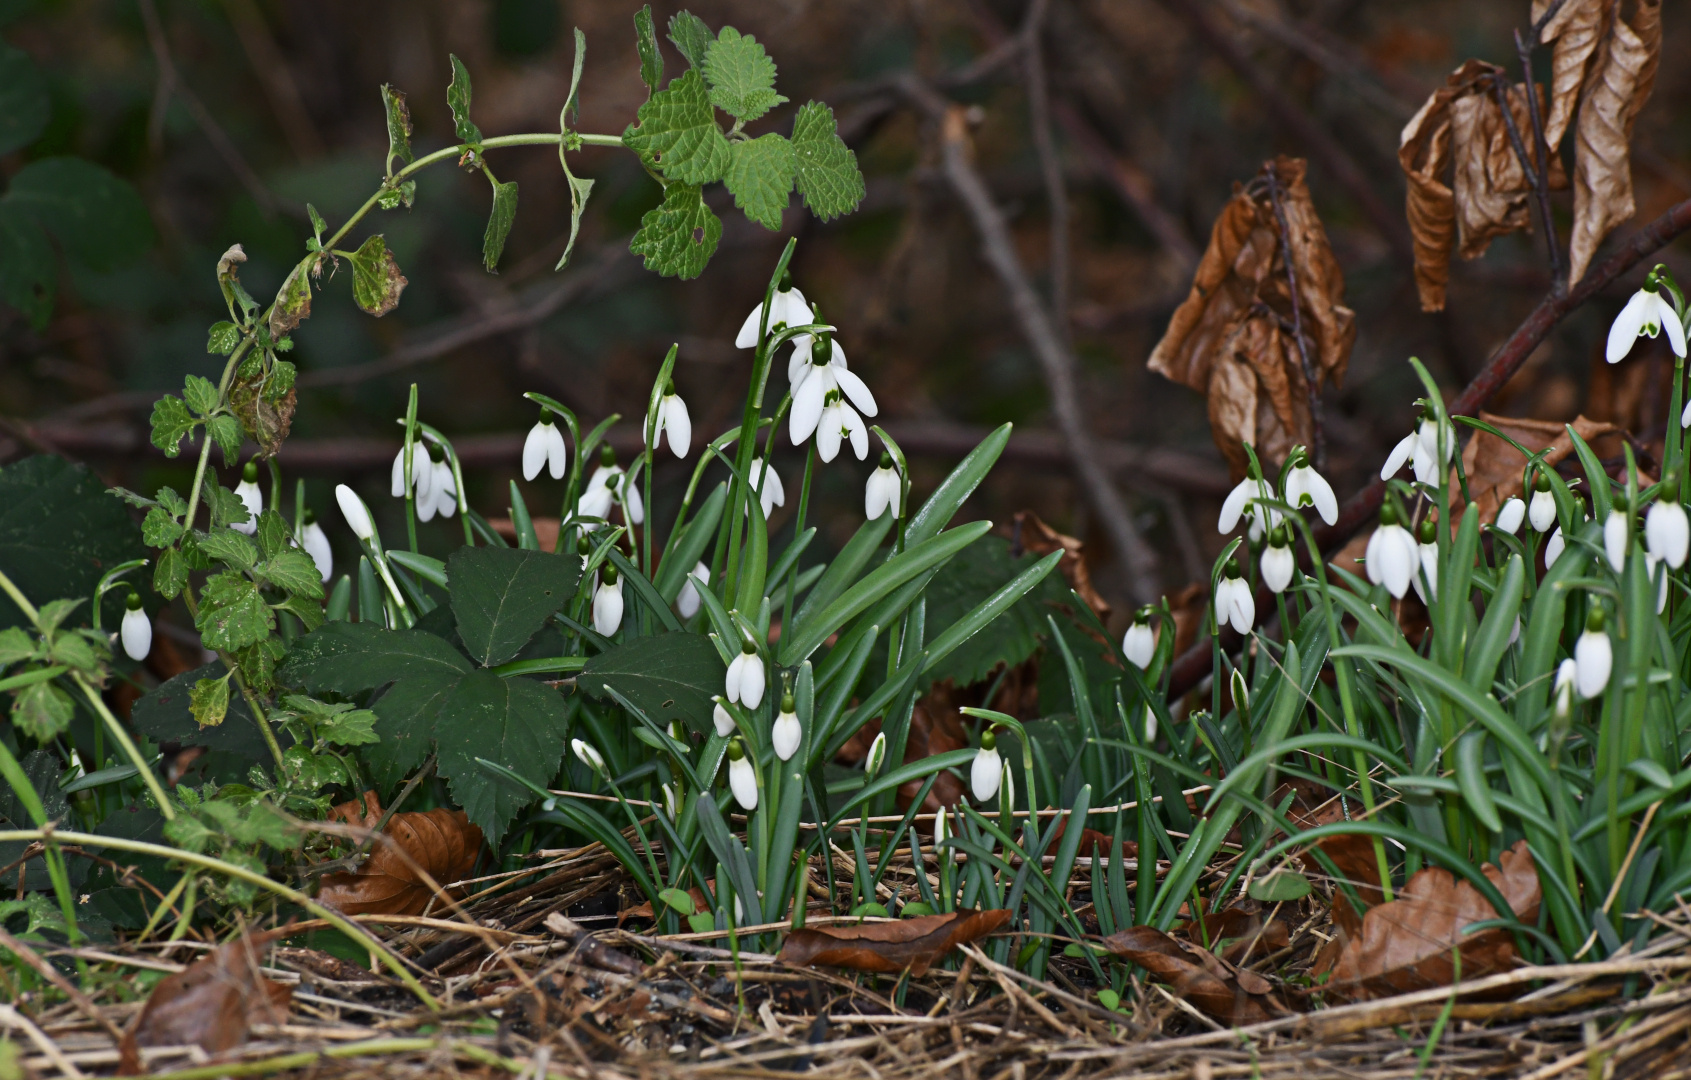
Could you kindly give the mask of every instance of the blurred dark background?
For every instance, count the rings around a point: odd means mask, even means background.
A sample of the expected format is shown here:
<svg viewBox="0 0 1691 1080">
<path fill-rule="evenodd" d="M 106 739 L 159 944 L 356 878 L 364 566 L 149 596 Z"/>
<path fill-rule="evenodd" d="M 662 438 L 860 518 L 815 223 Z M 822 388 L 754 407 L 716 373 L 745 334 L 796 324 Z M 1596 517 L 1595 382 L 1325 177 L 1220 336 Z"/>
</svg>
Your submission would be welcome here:
<svg viewBox="0 0 1691 1080">
<path fill-rule="evenodd" d="M 1018 436 L 968 513 L 1005 522 L 1021 508 L 1086 541 L 1096 583 L 1123 621 L 1132 584 L 1113 540 L 1073 476 L 1037 360 L 942 165 L 937 124 L 909 94 L 908 72 L 966 111 L 975 164 L 1006 218 L 1021 261 L 1042 296 L 1066 292 L 1057 329 L 1077 358 L 1080 402 L 1104 463 L 1156 560 L 1150 583 L 1167 592 L 1206 576 L 1228 467 L 1211 443 L 1203 398 L 1144 369 L 1230 191 L 1276 152 L 1308 157 L 1310 185 L 1344 272 L 1359 331 L 1345 384 L 1325 397 L 1332 481 L 1341 498 L 1361 485 L 1409 424 L 1415 354 L 1453 391 L 1471 377 L 1549 285 L 1538 236 L 1504 237 L 1478 262 L 1456 264 L 1446 313 L 1419 312 L 1405 237 L 1397 132 L 1447 72 L 1472 55 L 1517 68 L 1511 32 L 1528 24 L 1528 5 L 1421 0 L 1389 5 L 1343 0 L 1049 0 L 1028 39 L 1023 0 L 767 0 L 758 4 L 699 0 L 689 7 L 713 26 L 732 24 L 767 45 L 790 103 L 749 129 L 787 131 L 793 108 L 812 98 L 832 104 L 868 182 L 859 212 L 821 225 L 794 200 L 779 235 L 746 223 L 718 185 L 709 192 L 726 226 L 719 252 L 696 282 L 658 279 L 627 253 L 628 238 L 660 190 L 626 150 L 585 149 L 571 166 L 597 183 L 570 268 L 553 273 L 569 227 L 568 193 L 552 149 L 506 149 L 490 156 L 501 178 L 521 183 L 517 222 L 496 277 L 480 267 L 486 180 L 443 166 L 420 175 L 415 208 L 371 215 L 410 281 L 397 311 L 377 321 L 354 309 L 346 269 L 324 285 L 289 357 L 300 366 L 298 415 L 280 460 L 288 488 L 301 475 L 344 560 L 352 549 L 329 495 L 335 481 L 352 482 L 396 529 L 386 481 L 409 382 L 419 384 L 421 417 L 460 441 L 473 505 L 503 517 L 514 478 L 535 515 L 556 513 L 561 483 L 520 483 L 518 449 L 536 411 L 519 394 L 537 389 L 577 408 L 588 425 L 611 412 L 637 418 L 667 346 L 681 344 L 675 382 L 692 409 L 696 445 L 737 421 L 751 356 L 731 344 L 789 234 L 799 236 L 794 279 L 830 321 L 912 461 L 919 499 L 989 426 L 1013 420 Z M 213 267 L 227 245 L 245 245 L 244 284 L 267 301 L 308 238 L 307 200 L 335 227 L 376 188 L 386 147 L 379 84 L 408 92 L 419 154 L 449 143 L 449 51 L 474 74 L 474 116 L 486 135 L 555 131 L 570 72 L 572 25 L 588 36 L 580 129 L 620 134 L 644 97 L 627 0 L 481 0 L 333 3 L 323 0 L 10 0 L 0 4 L 0 41 L 27 54 L 45 78 L 52 109 L 40 137 L 0 158 L 0 180 L 41 158 L 72 153 L 100 162 L 141 191 L 157 237 L 145 258 L 113 271 L 63 261 L 57 300 L 43 326 L 0 304 L 0 463 L 46 449 L 89 463 L 105 480 L 141 490 L 189 483 L 191 456 L 169 462 L 147 444 L 150 403 L 192 371 L 215 378 L 223 359 L 205 354 L 205 327 L 225 317 Z M 1659 341 L 1613 371 L 1600 364 L 1602 337 L 1626 290 L 1617 289 L 1569 319 L 1494 403 L 1497 411 L 1560 421 L 1585 413 L 1636 427 L 1661 424 L 1664 407 L 1647 383 L 1665 354 Z M 1632 159 L 1640 214 L 1609 243 L 1691 192 L 1691 69 L 1670 61 L 1691 49 L 1691 31 L 1670 7 L 1657 86 L 1640 119 Z M 865 464 L 844 456 L 817 474 L 824 543 L 840 544 L 861 519 Z M 1042 115 L 1067 212 L 1067 265 L 1052 264 L 1052 192 L 1039 150 Z M 661 527 L 691 469 L 664 452 L 657 470 Z M 791 450 L 776 462 L 790 496 L 774 524 L 790 523 L 802 458 Z M 1037 109 L 1021 39 L 1037 43 L 1049 109 Z M 442 555 L 462 538 L 457 523 L 424 527 L 424 547 Z M 628 419 L 614 433 L 626 462 L 636 435 Z M 1664 258 L 1691 281 L 1682 244 Z M 667 75 L 686 69 L 666 40 Z M 679 5 L 662 2 L 654 10 L 660 28 Z M 1565 241 L 1570 196 L 1557 194 Z"/>
</svg>

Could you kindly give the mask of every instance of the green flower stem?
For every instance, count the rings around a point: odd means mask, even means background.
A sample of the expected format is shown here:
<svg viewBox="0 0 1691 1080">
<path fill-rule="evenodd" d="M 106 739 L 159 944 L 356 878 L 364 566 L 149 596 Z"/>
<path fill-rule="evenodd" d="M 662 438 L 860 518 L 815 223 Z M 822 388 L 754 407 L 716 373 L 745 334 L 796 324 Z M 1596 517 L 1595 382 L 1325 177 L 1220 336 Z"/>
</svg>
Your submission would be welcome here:
<svg viewBox="0 0 1691 1080">
<path fill-rule="evenodd" d="M 333 927 L 377 953 L 394 974 L 432 1011 L 438 1011 L 440 1006 L 399 958 L 383 943 L 340 915 L 293 888 L 243 867 L 192 851 L 124 838 L 70 831 L 48 829 L 0 831 L 0 842 L 20 841 L 31 842 L 54 840 L 62 843 L 99 848 L 112 848 L 186 863 L 228 876 L 262 888 L 304 908 L 316 917 L 324 919 Z M 220 1076 L 229 1066 L 217 1066 Z"/>
<path fill-rule="evenodd" d="M 231 655 L 225 658 L 225 664 L 234 675 L 236 684 L 248 706 L 267 746 L 272 754 L 278 770 L 278 782 L 282 779 L 285 772 L 285 760 L 265 712 L 256 696 L 241 677 Z"/>
<path fill-rule="evenodd" d="M 14 756 L 4 743 L 0 741 L 0 775 L 13 790 L 28 815 L 44 830 L 50 831 L 51 827 L 38 794 Z M 73 939 L 79 939 L 83 936 L 77 928 L 74 900 L 62 854 L 55 841 L 45 837 L 43 856 L 54 892 Z M 23 872 L 19 869 L 20 886 Z"/>
<path fill-rule="evenodd" d="M 805 528 L 815 460 L 815 446 L 813 438 L 807 445 L 805 468 L 801 485 L 801 491 L 793 542 L 797 543 Z M 798 559 L 795 559 L 789 571 L 782 618 L 783 635 L 790 629 L 796 589 L 796 581 L 798 574 Z"/>
<path fill-rule="evenodd" d="M 412 383 L 409 389 L 404 438 L 402 473 L 406 514 L 406 524 L 410 551 L 415 554 L 418 550 L 414 496 L 413 472 L 416 449 L 417 431 L 417 409 L 418 389 L 416 383 Z"/>
<path fill-rule="evenodd" d="M 0 680 L 0 691 L 16 690 L 37 683 L 50 680 L 68 672 L 69 668 L 61 665 L 32 670 L 9 677 Z"/>
</svg>

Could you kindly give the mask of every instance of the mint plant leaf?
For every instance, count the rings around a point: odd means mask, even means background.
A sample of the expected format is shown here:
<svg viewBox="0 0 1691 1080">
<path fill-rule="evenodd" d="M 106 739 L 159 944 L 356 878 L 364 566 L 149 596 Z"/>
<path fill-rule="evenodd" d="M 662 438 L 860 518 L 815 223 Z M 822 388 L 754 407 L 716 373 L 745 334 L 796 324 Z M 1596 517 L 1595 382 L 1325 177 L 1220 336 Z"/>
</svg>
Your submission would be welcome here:
<svg viewBox="0 0 1691 1080">
<path fill-rule="evenodd" d="M 699 185 L 720 179 L 728 168 L 730 152 L 728 143 L 716 121 L 709 91 L 698 72 L 689 70 L 639 107 L 636 124 L 629 127 L 623 135 L 624 146 L 651 160 L 666 178 L 690 185 Z"/>
<path fill-rule="evenodd" d="M 258 559 L 258 552 L 252 541 L 245 535 L 232 529 L 218 528 L 200 540 L 199 547 L 202 553 L 238 571 L 245 571 L 253 567 Z"/>
<path fill-rule="evenodd" d="M 181 592 L 187 581 L 189 569 L 182 554 L 174 549 L 168 549 L 161 552 L 158 558 L 153 577 L 153 588 L 158 594 L 167 599 L 174 599 Z"/>
<path fill-rule="evenodd" d="M 50 120 L 51 102 L 45 78 L 27 52 L 0 43 L 0 154 L 5 154 L 25 146 L 34 141 Z"/>
<path fill-rule="evenodd" d="M 231 464 L 238 459 L 243 436 L 243 431 L 239 420 L 232 416 L 226 414 L 210 418 L 206 423 L 207 432 L 222 451 L 225 465 Z"/>
<path fill-rule="evenodd" d="M 323 598 L 321 576 L 311 558 L 302 551 L 294 548 L 287 548 L 266 559 L 255 568 L 255 572 L 265 580 L 293 596 L 314 600 Z"/>
<path fill-rule="evenodd" d="M 167 393 L 156 402 L 151 417 L 151 440 L 153 445 L 164 452 L 167 457 L 175 458 L 180 452 L 180 443 L 199 421 L 195 419 L 181 399 Z"/>
<path fill-rule="evenodd" d="M 34 656 L 36 652 L 36 645 L 33 639 L 20 627 L 13 626 L 0 631 L 0 668 Z"/>
<path fill-rule="evenodd" d="M 368 314 L 380 317 L 397 307 L 401 293 L 408 283 L 407 279 L 402 275 L 381 234 L 369 236 L 351 256 L 353 271 L 353 295 L 358 306 Z"/>
<path fill-rule="evenodd" d="M 455 131 L 460 143 L 479 145 L 482 140 L 482 134 L 476 124 L 471 121 L 470 114 L 472 92 L 471 79 L 463 63 L 454 55 L 449 54 L 453 75 L 447 91 L 447 100 L 454 119 Z"/>
<path fill-rule="evenodd" d="M 571 204 L 570 233 L 564 251 L 555 267 L 555 271 L 564 269 L 567 265 L 578 236 L 581 218 L 585 211 L 595 181 L 591 178 L 576 177 L 566 173 L 566 179 L 570 190 Z"/>
<path fill-rule="evenodd" d="M 207 348 L 208 354 L 228 356 L 238 346 L 242 336 L 240 328 L 234 323 L 227 321 L 219 321 L 211 326 L 208 331 Z"/>
<path fill-rule="evenodd" d="M 780 230 L 783 212 L 788 205 L 794 181 L 795 158 L 792 146 L 781 134 L 769 133 L 757 139 L 733 143 L 730 169 L 725 179 L 726 186 L 734 196 L 736 205 L 750 219 L 773 231 Z"/>
<path fill-rule="evenodd" d="M 641 79 L 648 87 L 649 95 L 657 92 L 663 76 L 663 61 L 656 38 L 651 6 L 647 4 L 634 15 L 637 40 L 637 49 L 641 62 Z"/>
<path fill-rule="evenodd" d="M 197 681 L 190 691 L 189 710 L 195 721 L 202 727 L 220 726 L 227 716 L 230 700 L 230 676 L 226 674 L 220 678 L 203 678 Z"/>
<path fill-rule="evenodd" d="M 745 123 L 759 118 L 775 106 L 788 100 L 774 91 L 777 67 L 762 45 L 749 35 L 742 35 L 735 28 L 724 26 L 704 56 L 703 73 L 710 86 L 709 100 L 717 107 Z"/>
<path fill-rule="evenodd" d="M 415 159 L 409 140 L 413 130 L 405 93 L 394 88 L 389 83 L 381 86 L 389 145 L 386 164 L 386 173 L 392 175 L 395 158 L 408 165 Z M 466 112 L 467 116 L 468 80 L 466 75 Z"/>
<path fill-rule="evenodd" d="M 680 718 L 699 734 L 712 730 L 713 695 L 721 693 L 725 667 L 714 645 L 703 635 L 684 632 L 670 632 L 634 639 L 589 659 L 577 683 L 586 693 L 601 700 L 612 700 L 607 688 L 612 688 L 643 711 L 653 722 L 663 725 Z"/>
<path fill-rule="evenodd" d="M 796 186 L 805 204 L 815 216 L 825 221 L 855 210 L 865 196 L 865 185 L 853 151 L 838 136 L 835 118 L 831 108 L 823 103 L 813 101 L 800 108 L 794 120 L 792 142 L 796 160 Z"/>
<path fill-rule="evenodd" d="M 275 509 L 268 509 L 259 515 L 254 537 L 264 558 L 270 558 L 291 547 L 291 538 L 288 525 Z"/>
<path fill-rule="evenodd" d="M 217 386 L 205 378 L 191 374 L 185 379 L 183 402 L 199 417 L 208 416 L 217 406 L 219 396 Z"/>
<path fill-rule="evenodd" d="M 289 597 L 276 607 L 278 611 L 286 611 L 299 618 L 307 633 L 315 630 L 325 622 L 325 613 L 321 602 L 302 595 L 294 595 Z"/>
<path fill-rule="evenodd" d="M 700 187 L 673 184 L 666 190 L 664 201 L 642 217 L 640 226 L 631 241 L 630 251 L 643 257 L 645 268 L 663 275 L 686 279 L 698 277 L 713 254 L 721 237 L 722 223 L 703 202 Z"/>
<path fill-rule="evenodd" d="M 486 667 L 503 663 L 516 656 L 547 620 L 575 594 L 581 568 L 577 559 L 532 550 L 468 546 L 460 548 L 447 562 L 449 591 L 458 633 L 467 651 Z"/>
<path fill-rule="evenodd" d="M 491 273 L 495 273 L 508 235 L 514 221 L 518 197 L 518 184 L 513 181 L 493 184 L 493 204 L 484 234 L 483 243 L 484 268 Z"/>
<path fill-rule="evenodd" d="M 668 24 L 668 38 L 694 70 L 702 70 L 708 49 L 715 39 L 715 35 L 703 20 L 687 11 L 683 10 L 672 16 Z"/>
<path fill-rule="evenodd" d="M 13 722 L 22 733 L 38 742 L 47 743 L 67 729 L 75 710 L 73 700 L 61 689 L 51 682 L 40 682 L 28 686 L 17 692 L 12 705 L 11 716 Z"/>
<path fill-rule="evenodd" d="M 174 543 L 183 533 L 184 527 L 163 508 L 155 507 L 148 511 L 142 525 L 143 541 L 149 546 L 155 548 L 164 548 Z"/>
<path fill-rule="evenodd" d="M 317 262 L 316 258 L 309 258 L 294 266 L 285 280 L 270 311 L 268 322 L 269 334 L 273 340 L 279 341 L 309 316 L 311 307 L 311 292 L 310 275 Z"/>
<path fill-rule="evenodd" d="M 273 613 L 260 594 L 257 585 L 240 573 L 224 572 L 208 578 L 202 591 L 196 625 L 206 646 L 214 650 L 233 651 L 265 639 L 274 627 Z"/>
<path fill-rule="evenodd" d="M 504 679 L 482 669 L 463 676 L 434 720 L 439 772 L 447 779 L 452 794 L 471 821 L 481 827 L 491 843 L 497 843 L 516 812 L 535 798 L 527 789 L 518 788 L 483 769 L 474 761 L 478 756 L 502 764 L 539 786 L 549 782 L 565 751 L 567 716 L 561 695 L 537 681 L 523 678 Z"/>
</svg>

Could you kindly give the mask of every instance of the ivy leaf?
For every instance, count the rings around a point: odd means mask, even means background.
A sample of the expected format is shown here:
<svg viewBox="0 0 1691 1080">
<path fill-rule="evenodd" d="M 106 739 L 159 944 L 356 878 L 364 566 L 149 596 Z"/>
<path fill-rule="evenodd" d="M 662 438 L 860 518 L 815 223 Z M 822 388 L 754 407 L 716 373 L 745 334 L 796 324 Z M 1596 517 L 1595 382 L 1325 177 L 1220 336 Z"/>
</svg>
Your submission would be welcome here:
<svg viewBox="0 0 1691 1080">
<path fill-rule="evenodd" d="M 589 659 L 577 683 L 586 693 L 602 700 L 612 700 L 607 688 L 612 688 L 642 710 L 655 723 L 666 725 L 673 719 L 682 719 L 697 733 L 712 731 L 713 695 L 721 693 L 725 667 L 714 645 L 703 635 L 681 632 L 668 632 L 627 642 Z"/>
<path fill-rule="evenodd" d="M 51 115 L 51 102 L 45 79 L 29 55 L 20 49 L 0 44 L 0 154 L 8 153 L 32 143 L 46 126 Z"/>
<path fill-rule="evenodd" d="M 692 69 L 698 70 L 703 68 L 708 50 L 716 37 L 703 20 L 684 10 L 672 16 L 668 25 L 668 38 L 687 61 Z"/>
<path fill-rule="evenodd" d="M 240 328 L 234 323 L 227 321 L 220 321 L 209 327 L 207 343 L 207 354 L 228 356 L 239 344 L 242 336 Z"/>
<path fill-rule="evenodd" d="M 264 560 L 254 571 L 262 578 L 293 596 L 316 600 L 323 598 L 321 576 L 310 556 L 295 548 L 287 548 Z"/>
<path fill-rule="evenodd" d="M 11 715 L 13 722 L 23 734 L 41 743 L 47 743 L 67 729 L 74 712 L 74 702 L 64 691 L 50 681 L 34 683 L 17 692 L 12 705 Z"/>
<path fill-rule="evenodd" d="M 230 702 L 229 673 L 220 678 L 202 678 L 196 681 L 189 694 L 189 711 L 195 721 L 203 728 L 221 725 L 227 716 Z"/>
<path fill-rule="evenodd" d="M 743 122 L 753 121 L 788 99 L 774 91 L 777 67 L 762 45 L 749 35 L 742 35 L 734 27 L 723 27 L 717 39 L 709 45 L 704 58 L 703 72 L 709 84 L 711 103 Z"/>
<path fill-rule="evenodd" d="M 389 83 L 381 86 L 389 145 L 386 164 L 386 173 L 392 175 L 393 163 L 396 158 L 408 165 L 413 162 L 414 157 L 410 142 L 412 127 L 405 93 L 394 88 Z M 466 111 L 467 115 L 468 79 L 466 75 Z"/>
<path fill-rule="evenodd" d="M 447 100 L 454 119 L 455 129 L 460 143 L 478 145 L 482 142 L 482 134 L 477 126 L 470 119 L 472 89 L 470 76 L 462 62 L 454 55 L 449 54 L 453 75 L 447 93 Z"/>
<path fill-rule="evenodd" d="M 383 316 L 397 306 L 402 291 L 408 283 L 388 250 L 381 233 L 369 237 L 351 256 L 354 274 L 353 293 L 355 301 L 362 310 L 377 317 Z"/>
<path fill-rule="evenodd" d="M 511 818 L 534 798 L 528 790 L 515 788 L 481 768 L 474 759 L 480 757 L 499 762 L 538 786 L 549 782 L 564 753 L 568 721 L 561 695 L 537 681 L 523 678 L 504 679 L 482 669 L 464 676 L 441 709 L 435 723 L 439 773 L 447 779 L 452 794 L 471 821 L 481 827 L 491 843 L 497 844 Z"/>
<path fill-rule="evenodd" d="M 518 184 L 513 181 L 493 184 L 493 203 L 483 239 L 484 266 L 488 272 L 495 273 L 508 235 L 514 221 L 518 196 Z"/>
<path fill-rule="evenodd" d="M 720 179 L 728 168 L 730 152 L 728 143 L 716 121 L 709 92 L 698 72 L 689 70 L 639 107 L 636 123 L 624 131 L 623 142 L 628 148 L 650 159 L 666 178 L 690 185 L 699 185 Z"/>
<path fill-rule="evenodd" d="M 649 3 L 634 15 L 637 38 L 637 49 L 641 62 L 641 79 L 648 87 L 649 95 L 657 91 L 663 75 L 663 62 L 656 38 L 651 8 Z"/>
<path fill-rule="evenodd" d="M 167 394 L 156 401 L 151 417 L 151 440 L 153 445 L 164 452 L 167 457 L 176 457 L 180 452 L 180 442 L 198 423 L 181 399 Z"/>
<path fill-rule="evenodd" d="M 205 378 L 195 375 L 188 375 L 185 380 L 183 401 L 197 416 L 206 417 L 217 407 L 219 396 L 217 386 Z"/>
<path fill-rule="evenodd" d="M 642 217 L 640 226 L 630 243 L 630 251 L 642 257 L 646 268 L 662 275 L 686 279 L 698 277 L 715 251 L 722 232 L 721 222 L 703 202 L 700 187 L 673 184 L 666 190 L 664 201 Z"/>
<path fill-rule="evenodd" d="M 516 656 L 547 620 L 575 594 L 581 568 L 578 560 L 537 551 L 507 548 L 465 546 L 459 549 L 447 562 L 447 581 L 458 633 L 467 651 L 485 666 L 501 664 Z"/>
<path fill-rule="evenodd" d="M 780 230 L 783 212 L 789 203 L 794 180 L 795 160 L 792 146 L 781 134 L 769 133 L 757 139 L 732 143 L 731 165 L 724 182 L 746 217 L 772 231 Z"/>
<path fill-rule="evenodd" d="M 51 316 L 56 291 L 57 263 L 52 244 L 45 231 L 32 215 L 22 208 L 0 200 L 0 299 L 25 315 L 37 330 L 45 327 Z"/>
<path fill-rule="evenodd" d="M 153 588 L 158 594 L 167 599 L 174 599 L 181 592 L 187 581 L 189 569 L 181 553 L 174 549 L 168 549 L 161 552 L 158 558 L 153 579 Z"/>
<path fill-rule="evenodd" d="M 216 650 L 233 651 L 265 639 L 274 627 L 273 613 L 260 594 L 257 585 L 240 573 L 224 572 L 208 577 L 200 599 L 200 608 L 195 621 L 206 647 Z"/>
<path fill-rule="evenodd" d="M 796 186 L 811 213 L 825 221 L 854 211 L 864 198 L 865 184 L 854 153 L 838 135 L 834 114 L 827 104 L 812 101 L 803 106 L 795 116 L 792 139 L 796 160 Z"/>
<path fill-rule="evenodd" d="M 231 464 L 238 459 L 244 434 L 239 419 L 226 414 L 210 418 L 206 423 L 207 433 L 217 444 L 223 454 L 225 466 Z"/>
</svg>

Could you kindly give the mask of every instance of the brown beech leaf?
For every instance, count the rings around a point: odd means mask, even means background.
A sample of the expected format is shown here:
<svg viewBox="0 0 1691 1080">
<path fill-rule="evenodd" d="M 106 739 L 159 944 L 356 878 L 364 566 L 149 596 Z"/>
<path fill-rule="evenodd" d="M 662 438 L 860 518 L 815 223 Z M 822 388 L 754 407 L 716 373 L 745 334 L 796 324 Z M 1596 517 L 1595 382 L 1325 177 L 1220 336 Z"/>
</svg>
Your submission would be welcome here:
<svg viewBox="0 0 1691 1080">
<path fill-rule="evenodd" d="M 285 1024 L 293 987 L 266 979 L 261 975 L 259 957 L 262 945 L 288 932 L 285 928 L 256 935 L 245 934 L 227 943 L 180 972 L 168 976 L 157 984 L 120 1045 L 120 1075 L 138 1075 L 144 1071 L 139 1051 L 142 1047 L 196 1045 L 212 1055 L 231 1050 L 246 1041 L 251 1024 Z"/>
<path fill-rule="evenodd" d="M 778 955 L 779 960 L 792 966 L 831 966 L 860 971 L 892 973 L 907 970 L 915 977 L 923 976 L 931 965 L 954 947 L 978 940 L 996 931 L 1008 921 L 1012 912 L 1002 909 L 979 911 L 959 911 L 892 921 L 798 929 L 789 934 Z"/>
<path fill-rule="evenodd" d="M 1570 283 L 1579 281 L 1604 237 L 1618 224 L 1635 213 L 1630 163 L 1630 142 L 1636 119 L 1653 88 L 1661 50 L 1661 0 L 1637 0 L 1610 4 L 1606 29 L 1591 60 L 1575 124 L 1574 224 L 1570 241 Z"/>
<path fill-rule="evenodd" d="M 1361 931 L 1345 946 L 1328 986 L 1342 996 L 1360 999 L 1385 996 L 1450 985 L 1454 972 L 1451 950 L 1460 947 L 1462 978 L 1466 980 L 1510 969 L 1517 959 L 1511 934 L 1496 927 L 1465 936 L 1463 929 L 1473 923 L 1496 918 L 1498 913 L 1473 885 L 1436 866 L 1418 871 L 1399 891 L 1398 898 L 1371 908 L 1362 919 Z M 1481 869 L 1501 893 L 1517 918 L 1530 925 L 1536 918 L 1542 897 L 1540 880 L 1524 839 L 1502 853 L 1499 867 L 1486 862 Z"/>
<path fill-rule="evenodd" d="M 470 823 L 463 811 L 439 808 L 425 812 L 394 813 L 366 861 L 355 871 L 324 874 L 317 899 L 345 914 L 377 913 L 414 915 L 422 913 L 435 893 L 418 875 L 413 862 L 443 887 L 464 878 L 472 871 L 484 840 L 480 828 Z M 373 792 L 366 792 L 364 798 L 336 806 L 330 816 L 371 827 L 381 814 Z"/>
<path fill-rule="evenodd" d="M 1596 53 L 1611 0 L 1565 0 L 1556 14 L 1542 29 L 1539 43 L 1553 45 L 1551 95 L 1544 120 L 1546 139 L 1552 152 L 1558 148 L 1574 116 L 1592 57 Z M 1548 10 L 1552 0 L 1533 0 L 1531 20 L 1536 25 Z"/>
<path fill-rule="evenodd" d="M 619 928 L 629 919 L 638 919 L 655 920 L 656 916 L 651 900 L 646 900 L 635 906 L 619 911 L 617 917 L 617 924 Z M 694 903 L 695 911 L 709 911 L 709 902 L 704 892 L 695 886 L 688 889 L 687 893 Z M 710 885 L 714 889 L 714 879 L 710 879 Z"/>
<path fill-rule="evenodd" d="M 1101 621 L 1107 619 L 1111 609 L 1109 604 L 1096 591 L 1091 581 L 1084 554 L 1084 544 L 1081 540 L 1058 532 L 1031 511 L 1023 510 L 1015 513 L 1013 520 L 1015 535 L 1024 550 L 1040 557 L 1061 549 L 1063 554 L 1059 561 L 1058 568 L 1068 584 L 1092 609 Z"/>
<path fill-rule="evenodd" d="M 1076 855 L 1084 857 L 1110 858 L 1114 839 L 1109 835 L 1093 828 L 1083 828 Z M 1121 840 L 1120 847 L 1124 858 L 1136 858 L 1138 850 L 1137 842 L 1132 840 Z M 1056 830 L 1053 835 L 1053 844 L 1064 835 L 1070 819 L 1066 816 L 1058 821 Z"/>
<path fill-rule="evenodd" d="M 1476 430 L 1463 451 L 1462 462 L 1470 494 L 1479 511 L 1481 523 L 1493 523 L 1503 502 L 1511 497 L 1522 496 L 1522 472 L 1527 459 L 1510 443 L 1487 432 Z M 1573 442 L 1561 422 L 1501 417 L 1481 412 L 1478 418 L 1499 429 L 1532 451 L 1550 448 L 1543 461 L 1553 468 L 1573 452 Z M 1596 422 L 1580 416 L 1570 426 L 1589 443 L 1617 432 L 1612 425 Z M 1453 473 L 1452 480 L 1452 520 L 1456 521 L 1464 505 Z"/>
<path fill-rule="evenodd" d="M 1295 275 L 1305 342 L 1318 383 L 1342 381 L 1355 336 L 1354 313 L 1343 304 L 1344 279 L 1309 195 L 1303 160 L 1283 157 L 1269 163 L 1249 186 L 1238 186 L 1217 220 L 1189 292 L 1148 361 L 1149 369 L 1206 394 L 1213 438 L 1239 477 L 1249 461 L 1242 445 L 1249 441 L 1268 462 L 1280 461 L 1293 445 L 1311 441 L 1311 422 L 1302 359 L 1292 332 L 1291 275 Z M 1271 168 L 1279 184 L 1286 227 L 1283 239 L 1266 180 Z"/>
<path fill-rule="evenodd" d="M 1176 995 L 1214 1019 L 1232 1026 L 1244 1026 L 1288 1015 L 1291 1011 L 1269 981 L 1247 970 L 1232 967 L 1204 948 L 1177 940 L 1149 926 L 1134 926 L 1109 936 L 1103 943 L 1111 952 L 1142 967 L 1167 984 Z"/>
<path fill-rule="evenodd" d="M 1195 945 L 1202 945 L 1207 939 L 1209 950 L 1229 964 L 1237 964 L 1247 955 L 1258 960 L 1290 943 L 1290 927 L 1283 919 L 1265 920 L 1263 911 L 1235 907 L 1204 915 L 1202 919 L 1189 921 L 1176 928 Z"/>
<path fill-rule="evenodd" d="M 906 739 L 904 765 L 932 756 L 972 746 L 969 736 L 963 725 L 954 687 L 950 680 L 940 680 L 914 706 Z M 949 771 L 939 774 L 923 805 L 923 812 L 933 812 L 943 807 L 955 806 L 964 797 L 965 783 Z M 880 719 L 875 719 L 864 725 L 837 752 L 835 760 L 842 765 L 858 765 L 864 760 L 875 737 L 881 730 Z M 897 788 L 895 800 L 900 810 L 906 809 L 919 793 L 924 781 L 915 778 Z"/>
</svg>

